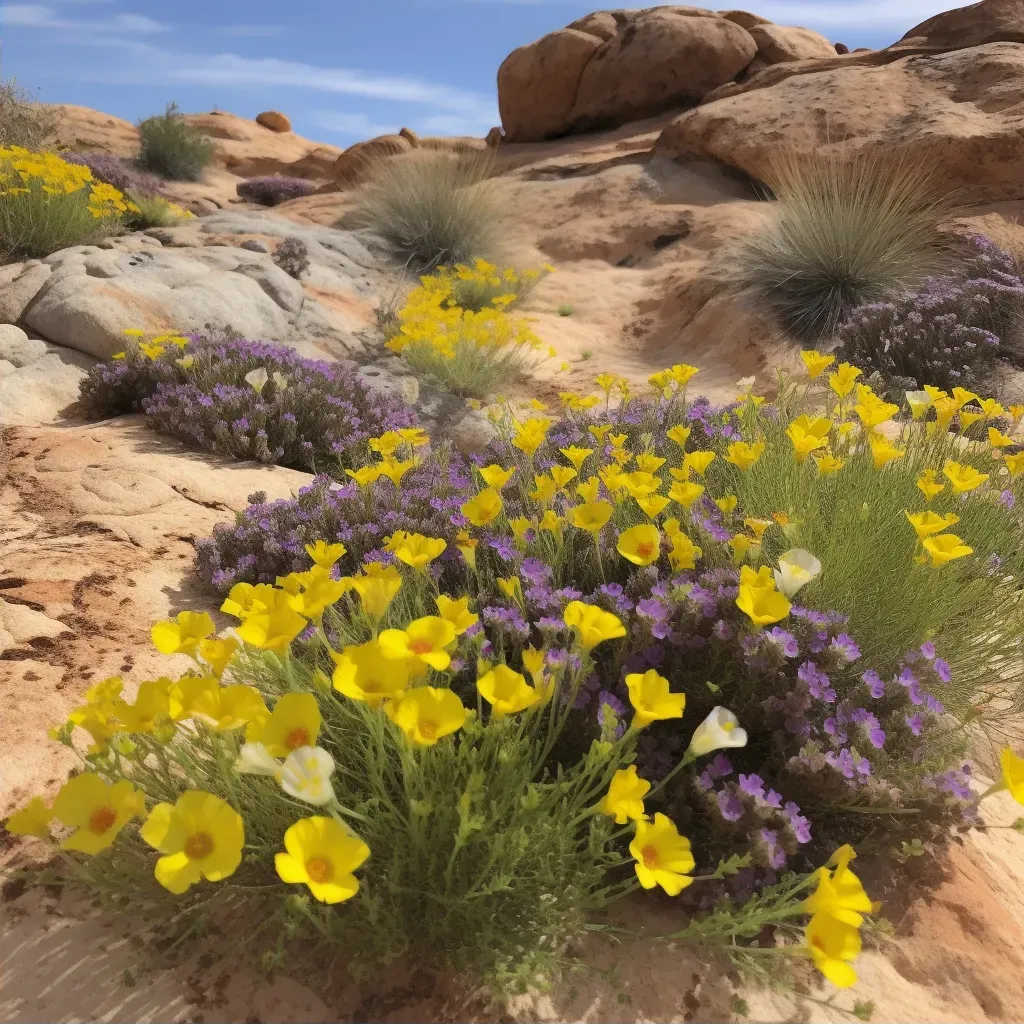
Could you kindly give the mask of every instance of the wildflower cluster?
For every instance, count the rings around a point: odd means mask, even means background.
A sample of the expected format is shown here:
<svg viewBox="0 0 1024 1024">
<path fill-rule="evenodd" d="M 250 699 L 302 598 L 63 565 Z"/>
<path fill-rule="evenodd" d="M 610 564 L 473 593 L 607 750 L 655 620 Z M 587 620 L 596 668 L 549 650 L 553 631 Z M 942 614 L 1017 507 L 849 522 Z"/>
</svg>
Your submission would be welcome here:
<svg viewBox="0 0 1024 1024">
<path fill-rule="evenodd" d="M 0 149 L 0 248 L 11 255 L 23 257 L 42 257 L 68 246 L 98 239 L 119 225 L 126 214 L 138 213 L 138 207 L 111 185 L 94 179 L 89 167 L 67 162 L 55 153 L 31 151 L 15 146 Z"/>
<path fill-rule="evenodd" d="M 309 180 L 302 178 L 275 176 L 264 176 L 244 180 L 236 185 L 236 192 L 241 199 L 262 205 L 272 207 L 289 200 L 310 195 L 317 191 L 317 185 Z"/>
<path fill-rule="evenodd" d="M 484 398 L 497 384 L 519 377 L 534 355 L 545 347 L 526 320 L 512 318 L 508 312 L 526 288 L 539 278 L 541 271 L 502 270 L 480 259 L 472 267 L 461 265 L 422 278 L 419 286 L 411 292 L 397 315 L 398 327 L 386 346 L 403 357 L 414 370 L 431 378 L 455 393 Z"/>
<path fill-rule="evenodd" d="M 195 446 L 234 457 L 316 471 L 332 469 L 342 476 L 345 467 L 362 463 L 369 456 L 368 439 L 384 430 L 413 427 L 415 420 L 412 410 L 362 384 L 352 366 L 304 359 L 287 347 L 245 340 L 163 335 L 147 339 L 141 330 L 128 331 L 132 341 L 126 351 L 93 368 L 81 386 L 81 400 L 88 414 L 96 417 L 142 411 L 154 428 Z"/>
<path fill-rule="evenodd" d="M 111 185 L 123 193 L 150 198 L 161 195 L 163 184 L 160 178 L 140 168 L 135 162 L 104 151 L 66 152 L 61 158 L 70 164 L 84 166 L 90 170 L 94 179 Z"/>
</svg>

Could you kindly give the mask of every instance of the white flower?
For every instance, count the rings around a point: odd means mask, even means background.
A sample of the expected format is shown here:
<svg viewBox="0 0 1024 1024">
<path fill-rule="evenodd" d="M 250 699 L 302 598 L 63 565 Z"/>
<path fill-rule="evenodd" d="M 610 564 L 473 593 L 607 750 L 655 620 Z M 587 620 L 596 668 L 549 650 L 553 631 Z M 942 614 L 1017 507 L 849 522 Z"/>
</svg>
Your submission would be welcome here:
<svg viewBox="0 0 1024 1024">
<path fill-rule="evenodd" d="M 292 796 L 312 804 L 320 806 L 333 802 L 336 798 L 329 778 L 335 769 L 335 762 L 330 753 L 322 748 L 305 746 L 297 749 L 288 756 L 281 771 L 280 782 L 285 792 Z"/>
<path fill-rule="evenodd" d="M 278 389 L 282 391 L 287 389 L 288 385 L 287 379 L 278 371 L 274 371 L 272 378 Z"/>
<path fill-rule="evenodd" d="M 688 750 L 695 756 L 701 756 L 713 750 L 732 747 L 744 747 L 747 742 L 747 732 L 738 726 L 738 719 L 732 712 L 722 706 L 716 706 L 694 732 Z"/>
<path fill-rule="evenodd" d="M 246 743 L 240 749 L 239 756 L 234 765 L 236 771 L 240 773 L 275 777 L 279 778 L 281 774 L 281 764 L 270 755 L 266 747 L 261 743 Z"/>
<path fill-rule="evenodd" d="M 247 373 L 244 379 L 247 381 L 257 394 L 261 393 L 269 378 L 269 376 L 265 367 L 260 367 Z"/>
<path fill-rule="evenodd" d="M 778 590 L 788 598 L 792 598 L 801 588 L 815 578 L 821 571 L 821 562 L 807 550 L 797 548 L 789 550 L 779 557 L 779 568 L 775 570 L 774 575 Z"/>
</svg>

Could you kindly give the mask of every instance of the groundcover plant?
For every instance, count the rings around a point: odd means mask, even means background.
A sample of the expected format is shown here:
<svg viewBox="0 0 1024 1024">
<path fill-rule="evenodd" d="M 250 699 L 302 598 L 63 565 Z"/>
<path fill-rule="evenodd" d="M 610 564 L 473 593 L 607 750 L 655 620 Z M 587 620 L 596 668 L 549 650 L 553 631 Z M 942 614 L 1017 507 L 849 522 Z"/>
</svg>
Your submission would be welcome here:
<svg viewBox="0 0 1024 1024">
<path fill-rule="evenodd" d="M 1007 431 L 1022 412 L 959 389 L 908 394 L 906 413 L 859 382 L 857 368 L 806 352 L 807 377 L 782 381 L 773 404 L 747 394 L 737 404 L 715 411 L 686 386 L 697 370 L 683 364 L 651 376 L 651 397 L 633 398 L 625 381 L 602 375 L 606 399 L 565 395 L 566 416 L 498 416 L 501 438 L 470 467 L 445 465 L 414 426 L 385 431 L 367 440 L 368 465 L 350 472 L 353 506 L 378 523 L 393 505 L 406 477 L 446 466 L 436 477 L 435 532 L 398 528 L 352 549 L 332 536 L 304 546 L 305 565 L 271 582 L 233 584 L 220 610 L 233 624 L 220 632 L 207 612 L 184 612 L 152 627 L 158 651 L 193 658 L 193 669 L 141 684 L 131 703 L 119 678 L 97 682 L 53 738 L 81 750 L 84 762 L 50 805 L 36 797 L 6 825 L 56 845 L 62 878 L 183 925 L 185 937 L 226 915 L 275 963 L 310 938 L 364 970 L 407 954 L 487 979 L 499 991 L 551 975 L 568 960 L 567 942 L 606 925 L 606 911 L 635 890 L 659 890 L 682 904 L 679 928 L 666 937 L 718 948 L 743 967 L 806 957 L 836 986 L 854 981 L 861 930 L 879 911 L 851 868 L 855 844 L 868 848 L 899 835 L 941 837 L 974 821 L 979 798 L 962 757 L 966 724 L 990 706 L 1007 707 L 1016 681 L 992 683 L 1001 656 L 1020 642 L 1016 516 L 1024 454 L 1015 454 Z M 998 787 L 1024 801 L 1024 762 L 1004 749 Z"/>
</svg>

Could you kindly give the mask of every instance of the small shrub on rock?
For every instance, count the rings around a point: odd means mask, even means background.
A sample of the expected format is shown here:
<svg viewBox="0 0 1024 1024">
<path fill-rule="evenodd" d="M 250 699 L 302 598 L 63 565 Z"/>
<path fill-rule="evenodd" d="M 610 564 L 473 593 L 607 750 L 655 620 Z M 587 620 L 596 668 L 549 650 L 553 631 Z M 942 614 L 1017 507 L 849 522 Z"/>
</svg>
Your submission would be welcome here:
<svg viewBox="0 0 1024 1024">
<path fill-rule="evenodd" d="M 839 357 L 879 373 L 891 396 L 899 397 L 904 390 L 918 390 L 923 381 L 944 389 L 985 387 L 1007 353 L 1002 341 L 1012 329 L 1014 317 L 1024 305 L 1024 284 L 1011 257 L 985 238 L 975 237 L 966 241 L 965 259 L 953 275 L 927 279 L 920 288 L 888 300 L 857 308 L 837 333 Z"/>
<path fill-rule="evenodd" d="M 18 147 L 0 148 L 0 260 L 44 257 L 73 245 L 93 243 L 122 228 L 126 217 L 138 213 L 138 207 L 113 186 L 95 181 L 88 167 L 69 163 L 53 153 L 32 152 Z"/>
<path fill-rule="evenodd" d="M 152 198 L 160 195 L 164 183 L 159 177 L 143 169 L 134 161 L 125 159 L 106 152 L 97 151 L 71 152 L 60 154 L 66 162 L 89 167 L 94 179 L 112 185 L 123 193 L 130 194 L 135 198 Z"/>
<path fill-rule="evenodd" d="M 265 176 L 241 181 L 236 187 L 237 195 L 244 200 L 266 206 L 272 207 L 286 201 L 310 195 L 317 191 L 318 185 L 304 178 L 273 176 Z"/>
<path fill-rule="evenodd" d="M 196 447 L 239 459 L 273 463 L 313 472 L 332 471 L 342 477 L 345 468 L 365 462 L 368 438 L 386 430 L 413 427 L 416 419 L 412 410 L 364 385 L 353 366 L 304 359 L 285 346 L 238 339 L 162 336 L 130 345 L 120 357 L 94 366 L 81 386 L 81 401 L 88 416 L 101 417 L 144 411 L 151 427 Z"/>
<path fill-rule="evenodd" d="M 285 239 L 280 243 L 272 256 L 272 261 L 288 274 L 297 280 L 309 271 L 310 265 L 308 246 L 301 238 L 292 236 Z"/>
<path fill-rule="evenodd" d="M 166 179 L 189 181 L 198 181 L 213 158 L 213 146 L 208 138 L 180 118 L 176 104 L 170 103 L 163 114 L 139 122 L 140 142 L 139 164 Z"/>
</svg>

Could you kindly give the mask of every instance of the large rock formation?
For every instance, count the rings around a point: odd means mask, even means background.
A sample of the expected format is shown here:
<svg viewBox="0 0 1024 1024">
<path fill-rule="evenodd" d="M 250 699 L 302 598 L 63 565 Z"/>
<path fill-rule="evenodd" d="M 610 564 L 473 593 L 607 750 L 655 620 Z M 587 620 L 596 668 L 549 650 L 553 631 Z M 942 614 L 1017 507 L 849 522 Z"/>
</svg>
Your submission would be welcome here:
<svg viewBox="0 0 1024 1024">
<path fill-rule="evenodd" d="M 499 107 L 507 142 L 538 141 L 592 128 L 616 126 L 668 110 L 694 106 L 716 88 L 740 80 L 769 65 L 836 54 L 830 41 L 807 29 L 776 26 L 760 16 L 743 11 L 716 12 L 699 7 L 667 6 L 636 10 L 597 11 L 510 53 L 498 71 Z"/>
</svg>

